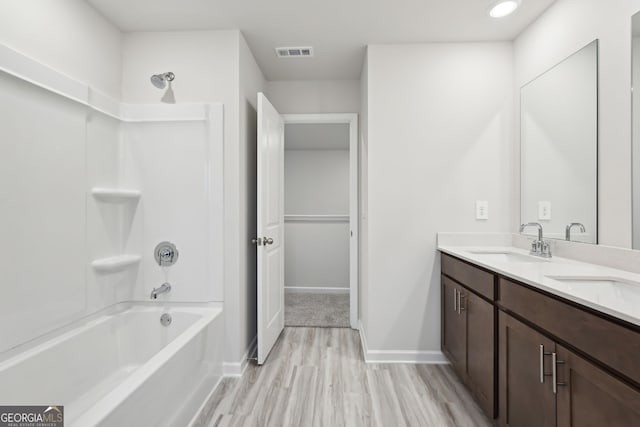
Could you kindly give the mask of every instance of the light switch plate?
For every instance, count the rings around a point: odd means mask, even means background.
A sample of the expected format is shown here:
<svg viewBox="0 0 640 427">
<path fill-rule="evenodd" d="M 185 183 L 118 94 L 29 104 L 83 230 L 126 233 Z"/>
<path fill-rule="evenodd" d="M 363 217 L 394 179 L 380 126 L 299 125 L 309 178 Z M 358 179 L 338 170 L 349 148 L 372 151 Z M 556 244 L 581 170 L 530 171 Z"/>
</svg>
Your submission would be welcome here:
<svg viewBox="0 0 640 427">
<path fill-rule="evenodd" d="M 488 201 L 476 201 L 476 219 L 481 220 L 485 220 L 489 219 L 488 205 Z"/>
<path fill-rule="evenodd" d="M 551 220 L 551 202 L 547 201 L 539 201 L 538 204 L 538 219 L 541 220 Z"/>
</svg>

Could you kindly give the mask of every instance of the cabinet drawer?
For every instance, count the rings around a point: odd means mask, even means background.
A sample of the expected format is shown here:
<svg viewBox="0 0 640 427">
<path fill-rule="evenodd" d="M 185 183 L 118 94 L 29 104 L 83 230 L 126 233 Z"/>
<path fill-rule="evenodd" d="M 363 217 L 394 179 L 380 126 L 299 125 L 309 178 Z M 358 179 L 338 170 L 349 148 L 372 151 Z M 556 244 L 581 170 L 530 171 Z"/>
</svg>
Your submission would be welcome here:
<svg viewBox="0 0 640 427">
<path fill-rule="evenodd" d="M 589 312 L 506 279 L 500 277 L 499 284 L 499 303 L 503 308 L 524 318 L 572 346 L 587 354 L 635 382 L 640 384 L 640 363 L 638 363 L 638 354 L 640 354 L 640 333 Z"/>
<path fill-rule="evenodd" d="M 494 275 L 446 254 L 442 253 L 441 262 L 442 273 L 452 278 L 481 295 L 493 300 L 495 299 Z"/>
</svg>

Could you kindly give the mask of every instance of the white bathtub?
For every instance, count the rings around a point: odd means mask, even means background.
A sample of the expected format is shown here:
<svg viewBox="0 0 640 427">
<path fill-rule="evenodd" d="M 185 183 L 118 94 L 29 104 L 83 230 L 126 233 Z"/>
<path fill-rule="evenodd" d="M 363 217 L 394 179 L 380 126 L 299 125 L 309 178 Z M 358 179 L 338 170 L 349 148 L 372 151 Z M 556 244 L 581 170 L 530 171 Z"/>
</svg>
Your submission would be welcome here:
<svg viewBox="0 0 640 427">
<path fill-rule="evenodd" d="M 200 306 L 174 305 L 167 307 L 125 304 L 114 308 L 109 313 L 84 322 L 1 362 L 0 367 L 0 404 L 64 405 L 66 426 L 187 426 L 203 402 L 222 376 L 222 352 L 223 326 L 220 306 Z M 169 326 L 160 325 L 160 317 L 165 312 L 171 314 L 173 321 Z"/>
</svg>

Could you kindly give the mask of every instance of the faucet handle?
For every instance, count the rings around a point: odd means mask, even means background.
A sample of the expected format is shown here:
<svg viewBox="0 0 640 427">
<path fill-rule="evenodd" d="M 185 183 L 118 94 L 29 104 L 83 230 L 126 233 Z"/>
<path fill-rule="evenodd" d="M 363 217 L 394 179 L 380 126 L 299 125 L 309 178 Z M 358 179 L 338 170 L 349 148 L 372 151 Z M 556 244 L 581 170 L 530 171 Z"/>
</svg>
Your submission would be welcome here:
<svg viewBox="0 0 640 427">
<path fill-rule="evenodd" d="M 531 243 L 530 254 L 537 254 L 538 252 L 538 245 L 539 241 L 535 240 L 534 239 Z"/>
<path fill-rule="evenodd" d="M 545 257 L 546 258 L 551 258 L 552 254 L 551 253 L 551 246 L 549 242 L 542 242 L 541 249 L 541 253 L 540 251 L 541 256 Z"/>
</svg>

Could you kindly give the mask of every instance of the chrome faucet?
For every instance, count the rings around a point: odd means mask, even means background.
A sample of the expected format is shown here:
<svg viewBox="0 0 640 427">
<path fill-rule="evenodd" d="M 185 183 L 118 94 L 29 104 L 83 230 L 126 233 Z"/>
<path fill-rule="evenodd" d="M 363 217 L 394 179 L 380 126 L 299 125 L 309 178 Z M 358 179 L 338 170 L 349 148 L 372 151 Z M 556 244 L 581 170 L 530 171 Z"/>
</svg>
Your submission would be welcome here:
<svg viewBox="0 0 640 427">
<path fill-rule="evenodd" d="M 543 228 L 541 224 L 533 222 L 528 223 L 520 225 L 520 232 L 523 232 L 526 227 L 537 227 L 538 231 L 538 241 L 542 241 L 543 237 Z"/>
<path fill-rule="evenodd" d="M 166 293 L 167 293 L 171 290 L 171 286 L 170 284 L 165 282 L 158 288 L 154 288 L 151 292 L 150 298 L 155 300 L 159 294 Z"/>
<path fill-rule="evenodd" d="M 543 240 L 543 228 L 541 224 L 533 222 L 529 223 L 520 225 L 520 232 L 523 232 L 525 228 L 530 227 L 536 227 L 538 230 L 538 239 L 533 241 L 531 244 L 530 253 L 532 255 L 538 256 L 546 258 L 551 258 L 551 248 L 549 243 Z"/>
<path fill-rule="evenodd" d="M 583 224 L 581 223 L 575 223 L 575 222 L 566 226 L 565 236 L 565 240 L 570 241 L 571 239 L 571 230 L 572 228 L 577 226 L 583 234 L 586 230 Z"/>
</svg>

